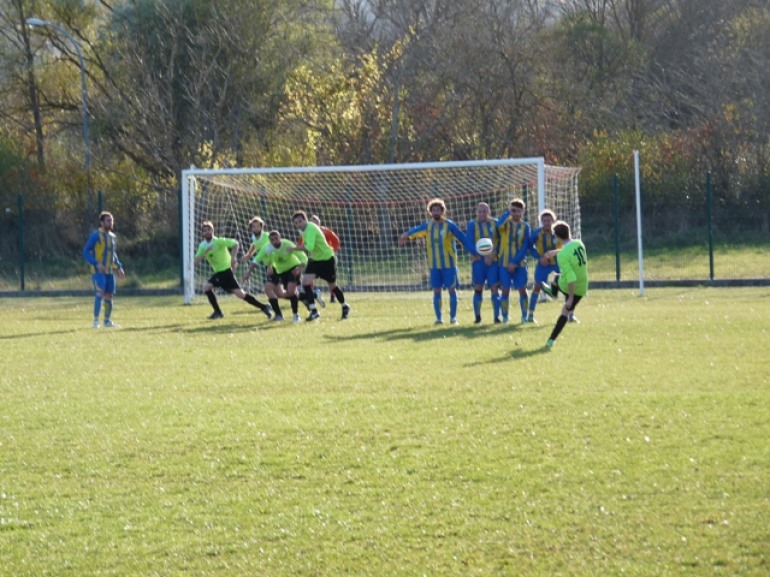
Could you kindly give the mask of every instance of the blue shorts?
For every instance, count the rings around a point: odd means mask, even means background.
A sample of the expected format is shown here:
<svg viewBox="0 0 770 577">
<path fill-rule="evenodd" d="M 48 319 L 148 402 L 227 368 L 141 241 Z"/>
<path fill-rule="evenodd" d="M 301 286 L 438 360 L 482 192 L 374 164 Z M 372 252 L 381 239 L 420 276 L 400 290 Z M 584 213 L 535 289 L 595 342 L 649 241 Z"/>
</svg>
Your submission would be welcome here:
<svg viewBox="0 0 770 577">
<path fill-rule="evenodd" d="M 492 265 L 486 265 L 483 258 L 472 263 L 472 284 L 475 286 L 485 286 L 485 282 L 488 287 L 493 287 L 499 283 L 499 273 L 498 264 L 494 261 Z"/>
<path fill-rule="evenodd" d="M 500 281 L 503 289 L 510 289 L 512 286 L 515 290 L 519 290 L 522 288 L 526 288 L 528 279 L 528 272 L 526 266 L 519 266 L 514 270 L 513 274 L 509 273 L 507 267 L 500 265 L 499 268 Z"/>
<path fill-rule="evenodd" d="M 457 284 L 457 272 L 456 268 L 448 268 L 444 269 L 430 269 L 430 282 L 432 290 L 444 288 L 447 289 L 456 288 Z"/>
<path fill-rule="evenodd" d="M 97 272 L 92 275 L 93 282 L 95 290 L 107 294 L 114 294 L 116 287 L 114 274 L 100 273 Z"/>
<path fill-rule="evenodd" d="M 559 268 L 557 264 L 545 266 L 537 264 L 535 269 L 534 276 L 534 280 L 535 284 L 547 281 L 550 274 L 559 272 Z"/>
</svg>

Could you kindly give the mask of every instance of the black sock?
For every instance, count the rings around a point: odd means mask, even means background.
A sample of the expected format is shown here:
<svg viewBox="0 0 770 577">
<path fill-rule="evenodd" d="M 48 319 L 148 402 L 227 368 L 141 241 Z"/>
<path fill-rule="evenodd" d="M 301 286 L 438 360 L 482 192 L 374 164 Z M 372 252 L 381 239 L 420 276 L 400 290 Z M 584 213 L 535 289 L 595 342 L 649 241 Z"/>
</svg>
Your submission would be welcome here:
<svg viewBox="0 0 770 577">
<path fill-rule="evenodd" d="M 247 293 L 244 298 L 244 301 L 259 309 L 263 310 L 265 309 L 265 305 L 261 303 L 254 297 L 250 294 Z"/>
<path fill-rule="evenodd" d="M 298 313 L 298 298 L 296 295 L 289 297 L 290 302 L 293 315 L 297 315 Z"/>
<path fill-rule="evenodd" d="M 303 290 L 304 296 L 303 301 L 307 303 L 310 308 L 315 308 L 315 299 L 313 291 L 313 285 L 303 285 Z"/>
<path fill-rule="evenodd" d="M 568 321 L 568 316 L 560 315 L 552 332 L 550 338 L 552 340 L 556 340 L 556 339 Z"/>
<path fill-rule="evenodd" d="M 333 292 L 333 293 L 337 300 L 341 305 L 345 303 L 345 299 L 343 291 L 338 287 L 340 286 L 336 286 Z"/>
<path fill-rule="evenodd" d="M 212 290 L 210 290 L 205 293 L 210 303 L 214 310 L 214 312 L 219 313 L 221 314 L 221 310 L 219 307 L 216 296 Z"/>
<path fill-rule="evenodd" d="M 270 305 L 272 308 L 276 316 L 282 316 L 282 314 L 279 303 L 277 298 L 270 298 L 269 301 Z"/>
</svg>

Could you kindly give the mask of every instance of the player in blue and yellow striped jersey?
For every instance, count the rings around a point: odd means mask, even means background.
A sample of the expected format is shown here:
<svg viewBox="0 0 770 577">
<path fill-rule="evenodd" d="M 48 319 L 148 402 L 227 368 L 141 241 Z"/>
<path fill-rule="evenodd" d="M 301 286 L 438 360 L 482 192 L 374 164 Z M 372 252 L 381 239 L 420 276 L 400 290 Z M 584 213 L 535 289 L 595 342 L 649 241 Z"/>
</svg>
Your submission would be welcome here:
<svg viewBox="0 0 770 577">
<path fill-rule="evenodd" d="M 510 203 L 508 212 L 501 215 L 497 221 L 500 238 L 500 243 L 498 251 L 498 259 L 502 292 L 502 299 L 501 303 L 503 322 L 508 322 L 510 290 L 512 286 L 519 294 L 522 323 L 527 321 L 528 302 L 527 285 L 528 280 L 527 255 L 530 246 L 529 242 L 531 230 L 529 224 L 522 219 L 526 206 L 523 200 L 515 197 Z"/>
<path fill-rule="evenodd" d="M 112 231 L 114 224 L 114 219 L 111 213 L 105 211 L 100 214 L 99 221 L 100 227 L 90 234 L 83 249 L 83 255 L 88 264 L 93 267 L 92 276 L 95 292 L 93 328 L 99 328 L 99 318 L 103 302 L 104 306 L 104 327 L 115 327 L 111 319 L 113 297 L 116 288 L 115 275 L 116 271 L 120 279 L 124 278 L 124 270 L 117 254 L 117 241 L 116 236 Z"/>
<path fill-rule="evenodd" d="M 436 324 L 443 324 L 442 309 L 442 290 L 447 289 L 450 301 L 450 320 L 451 324 L 457 324 L 457 291 L 456 240 L 465 246 L 465 235 L 454 222 L 445 217 L 446 207 L 444 201 L 439 198 L 433 198 L 427 205 L 428 212 L 431 216 L 430 220 L 411 228 L 399 238 L 399 244 L 403 245 L 409 240 L 413 240 L 420 237 L 425 238 L 428 264 L 430 271 L 430 283 L 434 293 L 433 298 L 433 304 L 436 317 Z"/>
<path fill-rule="evenodd" d="M 497 261 L 497 249 L 499 238 L 497 223 L 491 216 L 490 206 L 482 201 L 476 208 L 476 218 L 469 222 L 466 231 L 466 243 L 465 247 L 471 255 L 471 274 L 474 291 L 473 298 L 473 306 L 476 324 L 481 323 L 481 307 L 483 300 L 483 293 L 485 285 L 490 289 L 493 311 L 494 323 L 500 323 L 499 271 Z M 493 243 L 496 249 L 491 255 L 485 256 L 479 255 L 476 249 L 476 244 L 480 238 L 489 238 Z"/>
<path fill-rule="evenodd" d="M 536 263 L 534 274 L 534 287 L 529 303 L 527 321 L 535 323 L 534 314 L 539 298 L 541 290 L 541 283 L 547 281 L 551 273 L 558 273 L 559 269 L 555 257 L 545 254 L 561 247 L 552 229 L 556 216 L 554 212 L 549 209 L 544 209 L 539 216 L 541 226 L 533 231 L 530 240 L 530 252 Z"/>
</svg>

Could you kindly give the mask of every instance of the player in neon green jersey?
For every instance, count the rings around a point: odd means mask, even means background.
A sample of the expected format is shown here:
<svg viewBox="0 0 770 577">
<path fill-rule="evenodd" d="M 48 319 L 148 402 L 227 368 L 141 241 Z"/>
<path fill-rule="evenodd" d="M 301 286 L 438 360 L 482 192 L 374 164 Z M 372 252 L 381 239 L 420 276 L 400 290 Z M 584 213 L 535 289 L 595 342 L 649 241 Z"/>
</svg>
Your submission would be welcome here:
<svg viewBox="0 0 770 577">
<path fill-rule="evenodd" d="M 295 247 L 294 251 L 303 251 L 308 255 L 309 261 L 302 276 L 303 299 L 308 305 L 310 313 L 306 320 L 311 321 L 320 317 L 315 303 L 316 299 L 313 290 L 313 284 L 317 276 L 328 283 L 330 293 L 334 294 L 342 309 L 342 319 L 348 319 L 351 308 L 345 301 L 345 294 L 337 284 L 337 261 L 333 250 L 318 225 L 308 221 L 307 214 L 303 211 L 297 211 L 292 216 L 292 223 L 300 233 L 302 240 L 302 244 Z"/>
<path fill-rule="evenodd" d="M 562 221 L 557 221 L 553 226 L 553 230 L 558 242 L 563 246 L 559 249 L 548 251 L 547 255 L 551 256 L 555 254 L 560 272 L 551 284 L 543 283 L 542 287 L 545 293 L 555 297 L 560 292 L 566 295 L 566 300 L 559 317 L 545 346 L 550 349 L 569 319 L 569 315 L 573 312 L 583 297 L 587 294 L 589 281 L 586 249 L 581 240 L 572 238 L 569 225 Z"/>
<path fill-rule="evenodd" d="M 268 244 L 264 245 L 254 259 L 267 265 L 268 281 L 266 285 L 266 291 L 270 299 L 270 304 L 275 314 L 274 321 L 281 321 L 283 318 L 278 299 L 285 298 L 290 301 L 293 317 L 293 322 L 299 322 L 297 288 L 299 284 L 304 266 L 307 262 L 307 258 L 303 252 L 295 251 L 296 246 L 293 242 L 281 238 L 279 231 L 270 231 Z"/>
<path fill-rule="evenodd" d="M 264 220 L 258 216 L 253 216 L 248 223 L 248 228 L 251 240 L 251 244 L 248 251 L 241 259 L 242 264 L 250 260 L 253 265 L 249 269 L 243 278 L 243 282 L 247 281 L 251 273 L 258 263 L 254 257 L 262 247 L 269 243 L 269 237 L 268 233 L 264 231 Z"/>
<path fill-rule="evenodd" d="M 214 236 L 214 225 L 209 221 L 203 221 L 201 231 L 203 240 L 200 244 L 195 255 L 195 263 L 196 267 L 204 258 L 209 262 L 214 274 L 204 285 L 202 290 L 206 295 L 214 311 L 209 319 L 218 319 L 224 317 L 212 288 L 218 287 L 231 293 L 255 307 L 259 309 L 270 319 L 273 314 L 269 306 L 259 302 L 256 298 L 244 291 L 237 282 L 233 270 L 238 265 L 237 254 L 239 242 L 234 239 Z M 235 249 L 235 253 L 231 255 L 231 249 Z"/>
</svg>

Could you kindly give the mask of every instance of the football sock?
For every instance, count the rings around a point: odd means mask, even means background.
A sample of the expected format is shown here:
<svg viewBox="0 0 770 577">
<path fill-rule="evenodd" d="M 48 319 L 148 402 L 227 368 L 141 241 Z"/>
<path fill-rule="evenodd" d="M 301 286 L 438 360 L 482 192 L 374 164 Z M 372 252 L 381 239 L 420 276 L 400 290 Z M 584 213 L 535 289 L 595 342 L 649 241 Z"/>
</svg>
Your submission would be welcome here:
<svg viewBox="0 0 770 577">
<path fill-rule="evenodd" d="M 528 294 L 520 294 L 520 307 L 522 316 L 526 316 L 529 304 L 528 298 Z"/>
<path fill-rule="evenodd" d="M 481 313 L 481 307 L 483 299 L 483 291 L 474 291 L 473 300 L 473 306 L 475 317 L 479 317 Z"/>
<path fill-rule="evenodd" d="M 252 295 L 247 293 L 244 298 L 244 301 L 259 309 L 264 309 L 265 305 L 259 301 Z"/>
<path fill-rule="evenodd" d="M 500 314 L 501 304 L 501 300 L 499 292 L 498 294 L 493 294 L 492 297 L 493 312 L 494 318 L 499 318 Z"/>
<path fill-rule="evenodd" d="M 552 332 L 549 340 L 556 340 L 556 339 L 568 321 L 568 316 L 560 315 Z"/>
<path fill-rule="evenodd" d="M 213 291 L 214 290 L 210 290 L 205 293 L 209 301 L 214 310 L 214 312 L 220 313 L 221 315 L 221 309 L 220 309 L 218 304 L 217 299 Z"/>
<path fill-rule="evenodd" d="M 345 303 L 345 297 L 343 291 L 338 287 L 340 286 L 336 286 L 332 294 L 336 297 L 336 299 L 341 305 Z"/>
<path fill-rule="evenodd" d="M 507 295 L 503 295 L 501 299 L 501 306 L 502 314 L 507 317 L 509 312 L 509 296 Z"/>
<path fill-rule="evenodd" d="M 105 321 L 110 320 L 112 309 L 112 300 L 110 299 L 104 299 L 104 319 Z"/>
<path fill-rule="evenodd" d="M 433 298 L 433 304 L 435 315 L 437 320 L 441 320 L 442 316 L 442 298 L 441 293 L 434 293 Z"/>
<path fill-rule="evenodd" d="M 94 320 L 98 320 L 101 309 L 102 301 L 102 297 L 98 295 L 95 297 L 94 304 Z"/>
<path fill-rule="evenodd" d="M 314 308 L 315 298 L 313 291 L 313 285 L 303 285 L 303 290 L 304 296 L 303 301 L 305 301 L 311 309 Z"/>
<path fill-rule="evenodd" d="M 458 301 L 457 295 L 456 291 L 454 291 L 449 293 L 450 307 L 450 318 L 455 318 L 457 313 Z"/>
<path fill-rule="evenodd" d="M 282 316 L 282 314 L 279 303 L 277 298 L 270 298 L 269 301 L 270 305 L 272 308 L 276 316 Z M 296 300 L 296 296 L 292 297 Z"/>
<path fill-rule="evenodd" d="M 298 298 L 295 294 L 294 296 L 289 297 L 291 308 L 293 314 L 296 315 L 298 314 Z"/>
<path fill-rule="evenodd" d="M 538 290 L 538 292 L 533 291 L 529 302 L 529 314 L 532 315 L 534 314 L 539 298 L 540 294 Z"/>
</svg>

